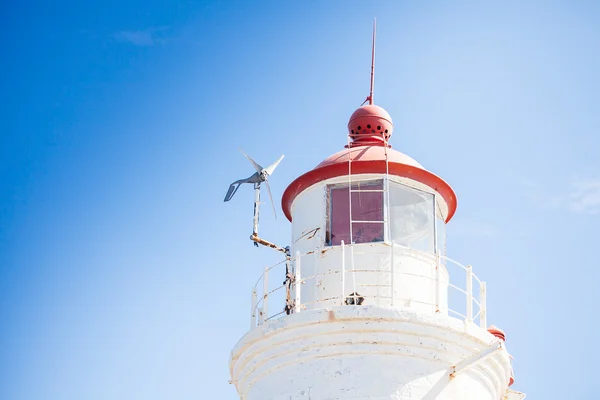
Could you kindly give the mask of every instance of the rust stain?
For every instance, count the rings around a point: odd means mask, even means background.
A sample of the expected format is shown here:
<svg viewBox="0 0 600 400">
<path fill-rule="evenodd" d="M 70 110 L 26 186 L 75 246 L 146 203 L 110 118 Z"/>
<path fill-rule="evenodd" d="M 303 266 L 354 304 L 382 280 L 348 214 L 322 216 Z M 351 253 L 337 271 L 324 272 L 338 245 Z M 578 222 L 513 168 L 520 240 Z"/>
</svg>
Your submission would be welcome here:
<svg viewBox="0 0 600 400">
<path fill-rule="evenodd" d="M 280 247 L 275 244 L 254 235 L 251 235 L 250 238 L 255 243 L 263 245 L 263 246 L 271 248 L 281 252 L 285 254 L 287 253 L 286 249 Z"/>
<path fill-rule="evenodd" d="M 313 235 L 308 236 L 307 239 L 311 239 L 315 237 L 317 233 L 321 228 L 319 227 L 317 228 L 312 231 L 311 230 L 312 234 Z"/>
<path fill-rule="evenodd" d="M 307 240 L 309 240 L 315 237 L 317 233 L 317 232 L 322 228 L 318 227 L 304 232 L 303 233 L 299 238 L 294 241 L 294 243 L 296 243 L 302 239 L 306 237 Z"/>
<path fill-rule="evenodd" d="M 335 314 L 333 310 L 330 310 L 328 313 L 328 321 L 335 321 L 336 319 Z"/>
</svg>

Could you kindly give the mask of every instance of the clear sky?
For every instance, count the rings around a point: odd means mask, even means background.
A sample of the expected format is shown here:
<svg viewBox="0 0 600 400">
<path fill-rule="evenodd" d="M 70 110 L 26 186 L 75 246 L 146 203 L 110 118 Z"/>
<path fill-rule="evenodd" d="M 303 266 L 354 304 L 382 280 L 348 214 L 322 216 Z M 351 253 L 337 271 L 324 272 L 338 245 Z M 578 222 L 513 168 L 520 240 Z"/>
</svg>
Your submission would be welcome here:
<svg viewBox="0 0 600 400">
<path fill-rule="evenodd" d="M 251 245 L 252 190 L 243 186 L 230 204 L 222 201 L 230 182 L 254 172 L 237 150 L 241 146 L 260 163 L 268 164 L 283 152 L 287 155 L 271 180 L 277 206 L 287 183 L 345 145 L 347 119 L 368 94 L 372 17 L 378 20 L 376 103 L 390 111 L 396 127 L 391 143 L 449 182 L 458 194 L 458 212 L 448 227 L 448 256 L 474 267 L 475 273 L 488 282 L 489 322 L 505 329 L 516 372 L 516 388 L 537 399 L 597 399 L 598 329 L 596 325 L 600 207 L 600 4 L 592 1 L 407 2 L 401 1 L 89 1 L 4 1 L 0 7 L 2 71 L 0 139 L 0 399 L 12 400 L 238 399 L 227 371 L 230 350 L 248 328 L 250 289 L 263 268 L 279 257 Z M 268 213 L 262 214 L 261 233 L 270 239 L 287 245 L 290 225 L 281 214 L 277 221 Z"/>
</svg>

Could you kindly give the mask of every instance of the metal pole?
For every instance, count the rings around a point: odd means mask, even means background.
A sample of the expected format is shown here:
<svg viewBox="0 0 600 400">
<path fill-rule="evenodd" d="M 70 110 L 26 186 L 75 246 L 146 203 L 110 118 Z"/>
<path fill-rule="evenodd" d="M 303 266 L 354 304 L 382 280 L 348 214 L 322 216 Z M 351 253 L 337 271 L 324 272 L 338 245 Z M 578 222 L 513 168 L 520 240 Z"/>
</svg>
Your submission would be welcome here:
<svg viewBox="0 0 600 400">
<path fill-rule="evenodd" d="M 341 267 L 341 295 L 340 302 L 341 300 L 341 305 L 344 305 L 345 295 L 346 291 L 345 290 L 345 243 L 342 239 L 341 244 L 341 260 L 342 258 Z"/>
<path fill-rule="evenodd" d="M 376 19 L 374 19 L 373 27 L 372 48 L 372 53 L 371 74 L 370 91 L 368 99 L 370 105 L 374 104 L 373 91 L 374 93 L 374 80 L 375 58 L 375 54 L 376 32 Z"/>
<path fill-rule="evenodd" d="M 295 298 L 294 305 L 295 309 L 294 312 L 299 312 L 301 309 L 301 268 L 300 253 L 301 252 L 297 251 L 295 261 L 295 279 L 294 283 L 295 287 Z"/>
<path fill-rule="evenodd" d="M 437 197 L 434 193 L 433 198 L 433 240 L 434 254 L 436 258 L 435 275 L 434 292 L 434 313 L 439 313 L 440 311 L 439 305 L 440 301 L 440 282 L 439 282 L 441 263 L 442 261 L 437 238 L 439 228 L 437 218 Z"/>
<path fill-rule="evenodd" d="M 391 255 L 390 264 L 391 284 L 390 282 L 391 288 L 391 306 L 394 306 L 395 302 L 395 294 L 394 290 L 395 286 L 395 278 L 394 280 L 395 272 L 395 264 L 394 259 L 395 249 L 394 242 L 392 239 L 391 244 Z"/>
<path fill-rule="evenodd" d="M 257 295 L 256 288 L 252 288 L 251 307 L 251 322 L 250 327 L 251 329 L 255 327 L 256 325 L 256 315 Z"/>
<path fill-rule="evenodd" d="M 265 318 L 268 318 L 268 291 L 269 293 L 268 279 L 269 267 L 265 267 L 263 278 L 263 312 L 265 316 Z"/>
<path fill-rule="evenodd" d="M 454 378 L 460 373 L 475 365 L 476 365 L 493 355 L 497 352 L 504 350 L 504 343 L 498 340 L 489 345 L 490 346 L 476 354 L 466 359 L 462 360 L 450 368 L 450 379 Z"/>
<path fill-rule="evenodd" d="M 263 324 L 265 319 L 263 309 L 261 306 L 258 310 L 258 316 L 259 316 L 258 320 L 258 324 L 259 326 Z"/>
<path fill-rule="evenodd" d="M 271 248 L 284 254 L 287 256 L 287 252 L 286 248 L 283 248 L 275 244 L 268 241 L 257 236 L 253 233 L 253 235 L 249 238 L 256 244 L 254 245 L 258 247 L 259 244 L 264 246 L 267 247 Z"/>
<path fill-rule="evenodd" d="M 351 257 L 352 279 L 352 292 L 356 294 L 356 282 L 355 271 L 354 252 L 354 245 L 352 244 L 350 245 Z"/>
<path fill-rule="evenodd" d="M 487 314 L 486 293 L 487 289 L 486 286 L 486 282 L 481 282 L 480 287 L 480 318 L 479 316 L 480 327 L 484 329 L 487 329 Z"/>
<path fill-rule="evenodd" d="M 440 307 L 441 296 L 440 291 L 441 291 L 440 282 L 440 270 L 442 265 L 442 261 L 441 254 L 437 254 L 437 263 L 435 269 L 435 292 L 434 296 L 435 300 L 435 308 L 434 312 L 436 313 L 440 313 L 441 312 Z"/>
<path fill-rule="evenodd" d="M 292 291 L 291 261 L 291 257 L 286 255 L 285 268 L 286 274 L 284 284 L 286 293 L 285 302 L 285 311 L 288 316 L 293 310 L 292 309 L 291 289 Z"/>
<path fill-rule="evenodd" d="M 472 277 L 472 266 L 468 265 L 466 268 L 466 295 L 467 299 L 466 310 L 466 322 L 473 323 L 473 300 Z"/>
<path fill-rule="evenodd" d="M 255 192 L 254 207 L 253 231 L 253 236 L 258 236 L 259 211 L 260 203 L 260 183 L 254 185 Z"/>
<path fill-rule="evenodd" d="M 435 194 L 434 193 L 433 200 L 433 226 L 434 230 L 433 235 L 433 240 L 434 254 L 440 254 L 439 245 L 437 238 L 438 236 L 438 229 L 439 229 L 437 217 L 437 198 Z"/>
</svg>

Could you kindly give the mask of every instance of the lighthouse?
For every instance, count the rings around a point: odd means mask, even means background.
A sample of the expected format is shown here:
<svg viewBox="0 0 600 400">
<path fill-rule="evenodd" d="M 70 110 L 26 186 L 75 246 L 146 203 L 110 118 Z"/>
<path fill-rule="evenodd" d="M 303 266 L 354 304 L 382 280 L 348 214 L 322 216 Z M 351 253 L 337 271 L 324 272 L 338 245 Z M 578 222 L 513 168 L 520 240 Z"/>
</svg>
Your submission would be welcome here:
<svg viewBox="0 0 600 400">
<path fill-rule="evenodd" d="M 282 261 L 259 272 L 258 280 L 249 293 L 249 329 L 232 350 L 230 361 L 231 381 L 242 400 L 522 400 L 526 395 L 510 389 L 514 379 L 510 356 L 505 345 L 506 335 L 501 329 L 487 324 L 486 284 L 469 265 L 447 258 L 445 228 L 457 209 L 457 197 L 451 186 L 412 158 L 390 146 L 395 126 L 386 109 L 374 104 L 372 92 L 364 105 L 352 113 L 347 124 L 347 139 L 340 135 L 341 149 L 290 183 L 282 197 L 283 212 L 291 224 L 290 246 L 273 245 L 253 232 L 253 241 L 270 247 L 282 253 Z"/>
</svg>

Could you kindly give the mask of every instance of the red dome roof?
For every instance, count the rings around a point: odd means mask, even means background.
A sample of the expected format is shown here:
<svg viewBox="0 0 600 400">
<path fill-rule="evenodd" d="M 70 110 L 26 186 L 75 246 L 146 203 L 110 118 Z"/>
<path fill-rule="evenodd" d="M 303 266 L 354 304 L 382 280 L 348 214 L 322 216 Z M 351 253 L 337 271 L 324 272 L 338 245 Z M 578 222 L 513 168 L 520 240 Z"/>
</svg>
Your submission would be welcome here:
<svg viewBox="0 0 600 400">
<path fill-rule="evenodd" d="M 349 160 L 349 156 L 353 162 L 358 161 L 370 161 L 385 160 L 387 150 L 388 161 L 398 163 L 404 164 L 420 168 L 423 168 L 416 160 L 396 150 L 382 146 L 364 146 L 347 148 L 336 153 L 327 158 L 315 167 L 320 168 L 325 166 L 342 163 L 347 164 Z"/>
<path fill-rule="evenodd" d="M 391 149 L 387 141 L 392 134 L 393 128 L 391 117 L 383 108 L 373 105 L 367 105 L 359 108 L 351 116 L 348 125 L 349 135 L 352 141 L 347 148 L 327 158 L 314 169 L 300 176 L 289 185 L 283 194 L 282 207 L 285 215 L 291 221 L 291 206 L 296 197 L 307 188 L 319 182 L 332 178 L 349 175 L 350 171 L 349 159 L 351 162 L 351 175 L 364 174 L 387 174 L 407 178 L 425 185 L 440 194 L 447 206 L 446 222 L 450 220 L 456 211 L 456 195 L 450 186 L 440 178 L 428 171 L 412 158 L 398 151 Z"/>
</svg>

